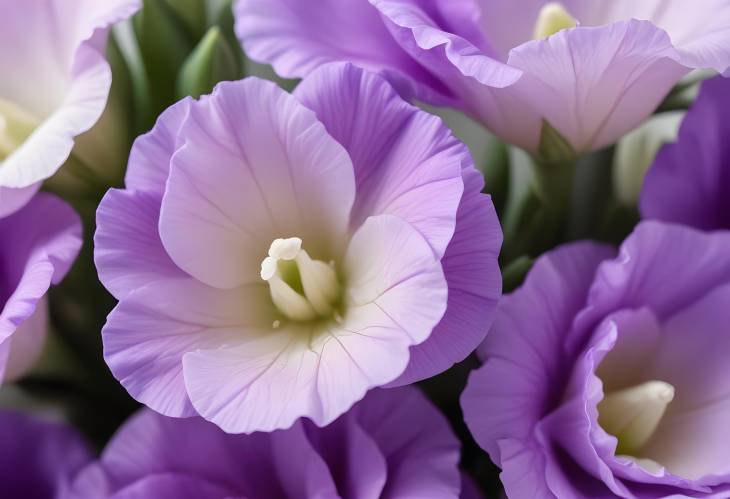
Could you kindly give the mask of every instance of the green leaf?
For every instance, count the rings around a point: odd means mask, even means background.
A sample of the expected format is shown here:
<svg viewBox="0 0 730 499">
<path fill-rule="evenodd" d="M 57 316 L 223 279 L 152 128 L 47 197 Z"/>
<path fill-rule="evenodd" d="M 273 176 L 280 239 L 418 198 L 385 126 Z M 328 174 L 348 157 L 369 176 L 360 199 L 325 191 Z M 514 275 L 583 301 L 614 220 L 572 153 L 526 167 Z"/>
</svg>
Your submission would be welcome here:
<svg viewBox="0 0 730 499">
<path fill-rule="evenodd" d="M 210 93 L 217 82 L 237 79 L 240 72 L 236 56 L 233 50 L 222 35 L 219 27 L 211 27 L 206 34 L 184 63 L 180 71 L 177 82 L 177 97 L 183 97 L 189 95 L 196 98 L 203 94 Z"/>
</svg>

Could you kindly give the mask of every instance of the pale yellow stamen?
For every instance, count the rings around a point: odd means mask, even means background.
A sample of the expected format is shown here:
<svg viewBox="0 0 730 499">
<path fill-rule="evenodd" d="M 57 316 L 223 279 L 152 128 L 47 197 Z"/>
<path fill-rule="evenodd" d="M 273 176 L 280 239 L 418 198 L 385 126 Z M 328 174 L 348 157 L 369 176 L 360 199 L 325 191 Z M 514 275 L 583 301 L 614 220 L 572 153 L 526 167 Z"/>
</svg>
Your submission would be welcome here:
<svg viewBox="0 0 730 499">
<path fill-rule="evenodd" d="M 599 413 L 599 423 L 605 431 L 617 437 L 618 441 L 617 454 L 635 455 L 649 440 L 656 430 L 668 406 L 674 398 L 675 390 L 673 386 L 665 382 L 655 380 L 606 394 L 598 407 Z"/>
<path fill-rule="evenodd" d="M 262 279 L 268 282 L 272 301 L 282 315 L 294 321 L 307 321 L 332 315 L 340 295 L 340 287 L 334 265 L 313 259 L 309 255 L 302 247 L 301 238 L 294 238 L 277 239 L 272 242 L 267 257 L 262 261 L 260 275 Z"/>
<path fill-rule="evenodd" d="M 549 2 L 543 6 L 538 15 L 533 32 L 533 39 L 537 40 L 546 38 L 564 29 L 574 28 L 578 24 L 576 20 L 560 2 Z"/>
</svg>

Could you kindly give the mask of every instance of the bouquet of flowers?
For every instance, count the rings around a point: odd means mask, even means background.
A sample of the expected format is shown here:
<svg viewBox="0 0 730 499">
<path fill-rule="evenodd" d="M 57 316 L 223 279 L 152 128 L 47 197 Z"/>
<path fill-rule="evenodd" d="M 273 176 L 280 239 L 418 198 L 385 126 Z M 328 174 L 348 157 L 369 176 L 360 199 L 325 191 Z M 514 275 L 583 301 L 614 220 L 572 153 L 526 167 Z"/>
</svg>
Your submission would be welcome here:
<svg viewBox="0 0 730 499">
<path fill-rule="evenodd" d="M 0 400 L 0 499 L 246 499 L 730 498 L 730 83 L 730 0 L 145 0 L 0 0 Z"/>
</svg>

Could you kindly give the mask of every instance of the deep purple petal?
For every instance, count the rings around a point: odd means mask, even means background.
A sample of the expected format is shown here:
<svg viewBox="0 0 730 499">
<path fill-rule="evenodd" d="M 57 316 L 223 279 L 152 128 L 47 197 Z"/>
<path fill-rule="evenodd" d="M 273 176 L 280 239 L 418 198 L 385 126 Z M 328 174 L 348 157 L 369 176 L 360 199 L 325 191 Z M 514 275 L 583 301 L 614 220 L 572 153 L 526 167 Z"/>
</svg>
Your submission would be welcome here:
<svg viewBox="0 0 730 499">
<path fill-rule="evenodd" d="M 677 142 L 666 146 L 659 152 L 654 163 L 645 178 L 641 193 L 640 208 L 643 217 L 688 225 L 705 230 L 730 229 L 730 205 L 727 194 L 730 190 L 730 173 L 726 165 L 730 159 L 730 119 L 725 111 L 730 108 L 730 82 L 721 76 L 703 83 L 699 96 L 683 120 Z"/>
<path fill-rule="evenodd" d="M 81 226 L 79 218 L 71 208 L 59 199 L 49 194 L 38 194 L 24 208 L 10 216 L 0 220 L 0 239 L 6 242 L 0 251 L 0 337 L 0 344 L 9 341 L 16 330 L 32 315 L 51 284 L 56 284 L 65 276 L 81 248 Z M 0 378 L 2 378 L 6 366 L 4 361 L 0 365 Z M 31 353 L 36 350 L 24 348 L 25 353 Z M 32 336 L 43 337 L 43 333 L 37 332 Z M 34 324 L 39 328 L 45 328 L 45 324 Z"/>
<path fill-rule="evenodd" d="M 75 473 L 91 459 L 91 452 L 81 437 L 70 427 L 50 421 L 45 421 L 19 413 L 9 412 L 0 412 L 0 440 L 3 444 L 3 451 L 0 455 L 0 492 L 6 498 L 44 499 L 56 497 L 67 489 Z"/>
<path fill-rule="evenodd" d="M 512 294 L 504 297 L 498 309 L 494 324 L 479 352 L 486 364 L 471 375 L 461 401 L 466 423 L 477 441 L 490 455 L 495 462 L 504 466 L 500 442 L 509 442 L 510 455 L 505 458 L 514 463 L 527 462 L 538 470 L 543 456 L 530 450 L 537 444 L 532 441 L 532 430 L 548 408 L 557 403 L 561 379 L 566 368 L 563 338 L 570 328 L 573 316 L 584 306 L 588 288 L 598 264 L 613 253 L 609 248 L 593 244 L 584 243 L 566 246 L 547 254 L 538 260 L 521 288 Z M 531 483 L 506 482 L 507 487 L 526 487 L 539 491 L 545 487 L 535 480 Z M 519 481 L 519 472 L 504 468 L 506 474 Z"/>
</svg>

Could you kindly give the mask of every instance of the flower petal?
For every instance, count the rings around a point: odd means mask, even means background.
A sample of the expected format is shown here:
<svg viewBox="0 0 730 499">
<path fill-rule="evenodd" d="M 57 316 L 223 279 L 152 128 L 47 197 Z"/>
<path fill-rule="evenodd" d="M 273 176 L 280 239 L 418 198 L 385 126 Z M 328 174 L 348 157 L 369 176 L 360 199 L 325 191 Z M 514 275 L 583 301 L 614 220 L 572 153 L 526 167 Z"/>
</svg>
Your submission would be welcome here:
<svg viewBox="0 0 730 499">
<path fill-rule="evenodd" d="M 543 256 L 535 263 L 522 287 L 502 299 L 493 325 L 478 353 L 486 361 L 482 367 L 472 373 L 461 400 L 466 423 L 477 441 L 499 466 L 502 460 L 499 442 L 506 439 L 517 440 L 511 448 L 525 448 L 530 446 L 534 426 L 541 417 L 548 394 L 552 393 L 551 383 L 558 381 L 562 375 L 564 355 L 564 337 L 571 326 L 572 317 L 584 306 L 586 293 L 599 263 L 613 254 L 609 248 L 591 243 L 578 243 L 561 247 Z"/>
<path fill-rule="evenodd" d="M 3 411 L 0 415 L 0 439 L 3 443 L 3 451 L 0 455 L 0 479 L 3 483 L 2 490 L 4 496 L 29 498 L 54 497 L 66 489 L 76 472 L 91 459 L 91 452 L 81 437 L 72 428 L 58 423 L 40 420 L 25 414 Z"/>
<path fill-rule="evenodd" d="M 295 0 L 237 0 L 234 9 L 236 20 L 236 33 L 247 55 L 257 61 L 271 64 L 279 75 L 290 78 L 307 76 L 322 65 L 332 62 L 350 61 L 366 69 L 383 73 L 403 95 L 429 96 L 431 100 L 444 102 L 447 98 L 448 91 L 440 81 L 426 71 L 390 36 L 377 10 L 363 0 L 328 0 L 309 5 Z"/>
<path fill-rule="evenodd" d="M 40 187 L 40 182 L 24 188 L 14 188 L 0 187 L 0 218 L 6 217 L 21 208 L 33 197 Z"/>
<path fill-rule="evenodd" d="M 447 420 L 426 398 L 416 387 L 404 387 L 395 389 L 374 390 L 361 402 L 353 408 L 353 414 L 358 422 L 378 445 L 388 463 L 388 480 L 382 497 L 426 497 L 459 498 L 460 480 L 457 463 L 460 455 L 460 443 L 453 433 Z M 419 424 L 405 424 L 416 420 Z M 400 457 L 406 455 L 407 459 Z"/>
<path fill-rule="evenodd" d="M 584 25 L 598 25 L 631 19 L 642 19 L 650 21 L 667 32 L 681 56 L 680 62 L 686 66 L 694 68 L 712 68 L 721 73 L 726 71 L 730 65 L 730 49 L 727 44 L 730 39 L 730 6 L 722 0 L 702 0 L 693 4 L 697 8 L 687 9 L 683 0 L 646 0 L 639 3 L 632 0 L 618 0 L 607 2 L 600 0 L 564 0 L 563 2 L 571 13 Z"/>
<path fill-rule="evenodd" d="M 512 87 L 503 91 L 489 91 L 504 109 L 511 109 L 513 99 L 527 104 L 531 111 L 524 116 L 512 116 L 513 120 L 506 125 L 498 123 L 501 115 L 492 113 L 497 102 L 486 98 L 480 114 L 490 128 L 509 141 L 531 151 L 537 148 L 542 120 L 546 120 L 568 140 L 577 152 L 599 148 L 612 143 L 651 114 L 671 88 L 688 70 L 677 62 L 677 54 L 666 33 L 648 22 L 632 20 L 599 27 L 581 27 L 562 31 L 546 39 L 531 41 L 511 50 L 507 64 L 525 71 L 525 75 Z M 529 136 L 524 130 L 531 130 Z"/>
<path fill-rule="evenodd" d="M 730 447 L 727 441 L 726 423 L 730 412 L 730 376 L 727 359 L 730 354 L 730 343 L 726 333 L 728 321 L 727 305 L 730 298 L 730 285 L 722 285 L 708 292 L 706 296 L 669 319 L 663 327 L 660 348 L 653 356 L 651 366 L 646 369 L 647 375 L 671 384 L 675 387 L 675 397 L 669 406 L 652 439 L 642 451 L 642 457 L 648 457 L 662 464 L 674 474 L 696 480 L 708 475 L 730 476 Z M 719 480 L 710 478 L 699 482 L 713 485 Z"/>
<path fill-rule="evenodd" d="M 163 414 L 175 417 L 188 417 L 196 414 L 188 398 L 183 378 L 183 357 L 186 353 L 207 348 L 218 348 L 240 342 L 241 335 L 264 324 L 270 327 L 271 318 L 265 318 L 271 307 L 265 285 L 243 287 L 235 290 L 223 291 L 208 287 L 188 278 L 153 282 L 128 294 L 111 313 L 102 332 L 105 359 L 113 374 L 134 398 Z"/>
<path fill-rule="evenodd" d="M 365 498 L 388 497 L 382 493 L 389 476 L 389 468 L 385 458 L 380 450 L 376 441 L 347 413 L 324 429 L 309 425 L 304 427 L 309 430 L 307 435 L 312 445 L 330 469 L 339 471 L 333 477 L 337 485 L 340 497 Z"/>
<path fill-rule="evenodd" d="M 598 270 L 588 298 L 588 307 L 578 316 L 569 341 L 569 345 L 578 346 L 586 343 L 587 339 L 599 322 L 618 309 L 648 307 L 661 323 L 677 311 L 700 299 L 707 291 L 730 280 L 730 262 L 726 257 L 730 248 L 730 233 L 721 232 L 703 233 L 690 228 L 650 221 L 640 223 L 631 235 L 622 244 L 618 258 L 604 264 Z"/>
<path fill-rule="evenodd" d="M 428 339 L 410 349 L 411 359 L 406 370 L 392 385 L 401 385 L 425 379 L 444 371 L 464 359 L 481 344 L 494 319 L 496 306 L 501 296 L 501 275 L 497 261 L 502 241 L 502 232 L 495 210 L 488 196 L 482 194 L 483 176 L 470 166 L 462 171 L 465 185 L 465 191 L 458 209 L 456 231 L 441 262 L 449 288 L 447 307 L 445 314 Z"/>
<path fill-rule="evenodd" d="M 677 142 L 666 146 L 660 151 L 645 179 L 641 194 L 640 208 L 643 217 L 688 225 L 705 230 L 730 229 L 730 205 L 726 194 L 730 189 L 730 177 L 725 170 L 730 157 L 730 150 L 727 146 L 727 139 L 730 135 L 730 121 L 723 110 L 730 108 L 730 81 L 720 76 L 703 83 L 699 96 L 683 120 Z"/>
<path fill-rule="evenodd" d="M 163 247 L 158 231 L 160 199 L 156 193 L 142 191 L 111 189 L 103 198 L 97 210 L 97 230 L 94 237 L 94 257 L 100 280 L 109 291 L 118 299 L 122 299 L 140 287 L 159 280 L 186 277 L 185 273 L 175 265 Z"/>
<path fill-rule="evenodd" d="M 408 222 L 426 238 L 438 257 L 442 256 L 453 234 L 456 221 L 456 210 L 463 191 L 461 172 L 464 166 L 472 162 L 465 146 L 456 140 L 440 120 L 404 102 L 386 81 L 349 64 L 332 64 L 313 73 L 298 86 L 295 95 L 306 106 L 314 111 L 330 133 L 348 152 L 355 168 L 356 196 L 349 225 L 355 230 L 370 216 L 389 214 L 397 216 Z"/>
<path fill-rule="evenodd" d="M 467 16 L 451 17 L 460 13 L 453 10 L 454 3 L 447 0 L 438 0 L 434 2 L 423 2 L 416 0 L 369 0 L 387 21 L 389 29 L 400 45 L 408 50 L 412 56 L 448 85 L 460 90 L 466 88 L 465 83 L 458 81 L 463 77 L 494 88 L 502 88 L 514 84 L 522 75 L 521 70 L 505 64 L 497 59 L 486 46 L 487 41 L 481 38 L 475 22 L 478 18 L 478 13 L 467 11 Z M 439 24 L 436 19 L 443 20 L 446 26 L 451 20 L 460 34 L 471 35 L 468 39 Z M 461 9 L 469 9 L 469 5 L 462 2 Z"/>
<path fill-rule="evenodd" d="M 11 347 L 9 341 L 23 323 L 32 317 L 39 303 L 51 284 L 57 284 L 67 273 L 81 246 L 81 225 L 78 217 L 71 208 L 54 196 L 47 194 L 38 194 L 24 208 L 10 216 L 0 220 L 0 238 L 8 243 L 0 251 L 0 266 L 5 270 L 0 279 L 0 344 L 8 342 L 3 348 L 6 362 Z M 34 331 L 33 336 L 44 337 L 37 323 L 31 326 Z M 6 365 L 4 361 L 0 365 L 0 380 L 5 374 Z M 27 353 L 32 354 L 34 349 L 24 349 Z M 23 363 L 20 358 L 14 361 Z"/>
<path fill-rule="evenodd" d="M 336 248 L 342 245 L 355 192 L 355 184 L 352 164 L 345 150 L 330 137 L 312 112 L 271 82 L 250 78 L 240 82 L 219 84 L 212 94 L 191 106 L 190 113 L 180 133 L 186 141 L 175 154 L 163 201 L 160 222 L 160 234 L 165 248 L 177 265 L 201 281 L 215 287 L 232 288 L 247 282 L 259 281 L 260 264 L 273 240 L 282 237 L 299 237 L 312 258 L 327 261 L 339 258 Z"/>
<path fill-rule="evenodd" d="M 168 108 L 160 115 L 151 131 L 138 137 L 133 144 L 130 154 L 125 180 L 125 185 L 127 189 L 144 191 L 158 194 L 160 199 L 165 191 L 166 184 L 170 169 L 170 162 L 173 155 L 179 146 L 178 141 L 179 131 L 188 115 L 193 100 L 189 98 L 184 98 Z"/>
<path fill-rule="evenodd" d="M 446 285 L 441 268 L 426 241 L 405 222 L 391 215 L 370 218 L 353 237 L 344 260 L 350 294 L 346 311 L 341 322 L 322 325 L 298 326 L 286 323 L 262 338 L 232 347 L 188 353 L 184 359 L 185 382 L 193 404 L 199 413 L 228 432 L 237 433 L 287 428 L 299 417 L 307 417 L 320 426 L 329 424 L 362 398 L 370 388 L 388 383 L 400 375 L 408 362 L 408 346 L 425 340 L 443 314 L 446 302 Z"/>
<path fill-rule="evenodd" d="M 247 433 L 288 428 L 300 417 L 319 418 L 322 411 L 313 388 L 320 358 L 304 340 L 312 333 L 308 330 L 294 326 L 283 326 L 264 337 L 224 348 L 191 351 L 184 356 L 183 361 L 186 387 L 196 411 L 206 419 L 214 423 L 228 433 Z"/>
</svg>

